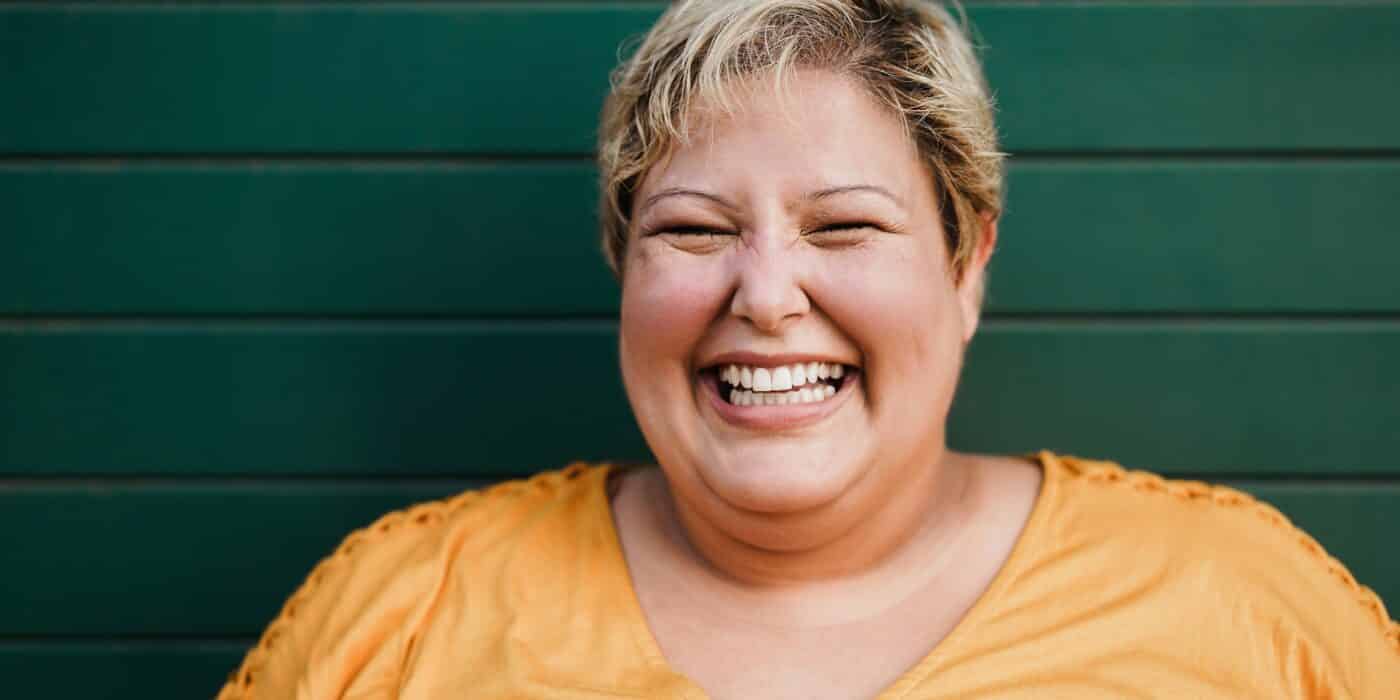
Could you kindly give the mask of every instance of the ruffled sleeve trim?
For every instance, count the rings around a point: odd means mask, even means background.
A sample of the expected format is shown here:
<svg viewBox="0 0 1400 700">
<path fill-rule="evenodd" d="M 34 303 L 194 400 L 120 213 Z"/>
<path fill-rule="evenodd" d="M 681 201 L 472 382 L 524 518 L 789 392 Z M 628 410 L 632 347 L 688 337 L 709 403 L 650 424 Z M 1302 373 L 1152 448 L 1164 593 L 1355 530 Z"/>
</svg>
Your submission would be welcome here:
<svg viewBox="0 0 1400 700">
<path fill-rule="evenodd" d="M 563 469 L 539 474 L 529 479 L 504 482 L 485 489 L 466 491 L 450 498 L 422 503 L 383 515 L 372 524 L 348 535 L 335 550 L 316 565 L 301 586 L 288 599 L 277 616 L 267 627 L 257 644 L 248 652 L 239 668 L 231 673 L 216 700 L 243 700 L 253 698 L 261 671 L 279 650 L 279 643 L 299 621 L 298 610 L 315 597 L 325 580 L 358 558 L 361 552 L 387 536 L 407 528 L 428 528 L 441 525 L 465 510 L 531 491 L 553 490 L 563 482 L 572 480 L 596 466 L 577 461 Z"/>
<path fill-rule="evenodd" d="M 1125 469 L 1119 465 L 1107 462 L 1061 457 L 1047 451 L 1038 454 L 1043 464 L 1056 463 L 1069 478 L 1145 492 L 1153 492 L 1188 501 L 1207 502 L 1219 507 L 1241 509 L 1281 531 L 1312 560 L 1343 586 L 1374 621 L 1393 650 L 1400 655 L 1400 622 L 1393 621 L 1378 594 L 1370 588 L 1359 583 L 1344 565 L 1329 553 L 1312 537 L 1296 526 L 1276 508 L 1236 489 L 1198 481 L 1169 479 L 1149 472 Z"/>
</svg>

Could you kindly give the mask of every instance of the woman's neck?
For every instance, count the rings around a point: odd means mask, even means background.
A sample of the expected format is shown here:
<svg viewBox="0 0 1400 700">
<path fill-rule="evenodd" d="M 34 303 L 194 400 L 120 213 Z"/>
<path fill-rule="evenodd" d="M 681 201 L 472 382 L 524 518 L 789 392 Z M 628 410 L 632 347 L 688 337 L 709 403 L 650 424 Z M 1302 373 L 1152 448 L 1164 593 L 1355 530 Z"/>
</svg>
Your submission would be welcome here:
<svg viewBox="0 0 1400 700">
<path fill-rule="evenodd" d="M 626 539 L 632 566 L 647 566 L 654 582 L 658 576 L 692 596 L 698 605 L 710 600 L 717 615 L 738 610 L 777 626 L 841 624 L 877 615 L 929 586 L 956 562 L 978 499 L 978 489 L 968 457 L 945 451 L 935 463 L 909 467 L 905 479 L 871 479 L 871 483 L 897 484 L 890 492 L 864 492 L 855 488 L 848 498 L 809 512 L 758 517 L 746 513 L 741 522 L 712 522 L 674 499 L 659 471 L 640 473 L 619 497 L 618 518 L 631 520 Z M 813 543 L 802 547 L 769 547 L 758 543 L 775 541 Z"/>
</svg>

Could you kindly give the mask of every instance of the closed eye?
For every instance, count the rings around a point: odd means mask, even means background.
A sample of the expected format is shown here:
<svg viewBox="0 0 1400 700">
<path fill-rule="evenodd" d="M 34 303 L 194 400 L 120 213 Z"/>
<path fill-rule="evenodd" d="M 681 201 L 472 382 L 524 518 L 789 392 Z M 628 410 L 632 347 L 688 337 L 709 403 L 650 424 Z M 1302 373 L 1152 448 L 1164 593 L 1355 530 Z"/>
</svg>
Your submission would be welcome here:
<svg viewBox="0 0 1400 700">
<path fill-rule="evenodd" d="M 843 247 L 860 243 L 868 239 L 874 234 L 884 229 L 880 225 L 869 221 L 854 220 L 839 222 L 823 225 L 807 232 L 806 237 L 814 243 L 819 245 Z"/>
<path fill-rule="evenodd" d="M 708 227 L 700 226 L 683 226 L 679 227 L 670 227 L 657 231 L 656 234 L 691 235 L 712 235 L 716 236 L 725 235 L 730 235 L 728 232 Z"/>
<path fill-rule="evenodd" d="M 696 254 L 708 254 L 726 249 L 737 238 L 737 233 L 722 229 L 701 225 L 679 225 L 675 226 L 659 226 L 644 235 L 659 243 L 684 252 Z"/>
<path fill-rule="evenodd" d="M 858 221 L 829 224 L 816 229 L 810 233 L 819 233 L 849 231 L 879 227 L 871 222 Z"/>
</svg>

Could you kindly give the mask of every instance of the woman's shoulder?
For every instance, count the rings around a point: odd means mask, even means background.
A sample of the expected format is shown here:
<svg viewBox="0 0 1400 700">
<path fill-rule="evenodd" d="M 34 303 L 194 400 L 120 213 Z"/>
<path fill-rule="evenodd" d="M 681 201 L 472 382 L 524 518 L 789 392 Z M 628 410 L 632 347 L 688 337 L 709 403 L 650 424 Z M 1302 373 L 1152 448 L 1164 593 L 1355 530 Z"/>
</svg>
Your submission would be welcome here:
<svg viewBox="0 0 1400 700">
<path fill-rule="evenodd" d="M 1377 593 L 1357 581 L 1348 569 L 1276 508 L 1238 489 L 1196 481 L 1169 479 L 1147 471 L 1126 469 L 1116 463 L 1041 453 L 1047 493 L 1053 501 L 1056 550 L 1096 551 L 1109 562 L 1120 561 L 1119 571 L 1138 569 L 1156 590 L 1177 590 L 1183 597 L 1179 602 L 1184 619 L 1200 614 L 1222 616 L 1247 631 L 1253 622 L 1270 626 L 1272 642 L 1318 657 L 1314 661 L 1343 675 L 1379 672 L 1392 681 L 1400 681 L 1400 625 L 1392 620 Z M 1346 686 L 1369 687 L 1359 676 Z"/>
<path fill-rule="evenodd" d="M 563 468 L 387 513 L 370 525 L 348 535 L 333 552 L 315 566 L 223 688 L 219 699 L 292 696 L 294 689 L 312 686 L 320 698 L 328 687 L 344 685 L 343 670 L 355 666 L 359 684 L 367 677 L 393 675 L 393 656 L 369 651 L 404 644 L 418 618 L 424 615 L 434 591 L 466 581 L 489 585 L 503 567 L 530 547 L 550 549 L 577 535 L 584 522 L 597 519 L 599 503 L 605 503 L 605 480 L 611 466 L 576 463 Z"/>
</svg>

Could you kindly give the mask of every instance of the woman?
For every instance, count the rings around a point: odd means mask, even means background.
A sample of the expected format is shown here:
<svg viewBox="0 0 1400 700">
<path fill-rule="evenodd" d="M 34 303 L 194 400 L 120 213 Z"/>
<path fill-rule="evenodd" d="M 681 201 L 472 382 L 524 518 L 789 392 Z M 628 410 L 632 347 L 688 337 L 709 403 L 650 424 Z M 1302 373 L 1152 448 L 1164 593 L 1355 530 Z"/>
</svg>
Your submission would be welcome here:
<svg viewBox="0 0 1400 700">
<path fill-rule="evenodd" d="M 621 282 L 620 357 L 628 397 L 660 469 L 583 465 L 396 513 L 354 536 L 313 572 L 225 688 L 223 698 L 648 697 L 688 698 L 1271 697 L 1385 697 L 1400 687 L 1400 631 L 1376 597 L 1275 511 L 1236 492 L 1044 453 L 1027 459 L 961 454 L 946 448 L 945 425 L 964 349 L 977 327 L 986 268 L 996 243 L 1002 172 L 988 94 L 969 43 L 944 11 L 913 0 L 713 0 L 672 6 L 616 75 L 600 135 L 604 249 Z"/>
</svg>

